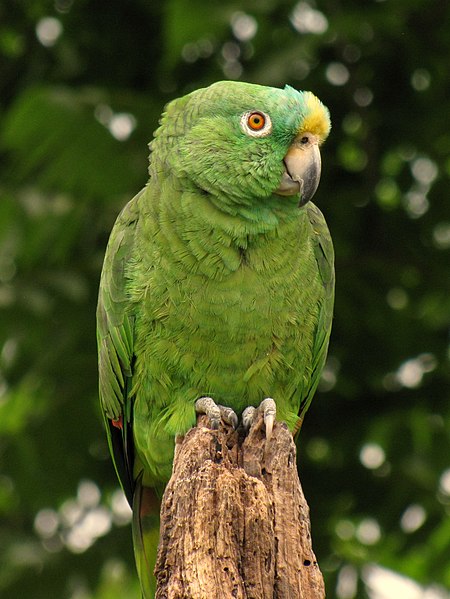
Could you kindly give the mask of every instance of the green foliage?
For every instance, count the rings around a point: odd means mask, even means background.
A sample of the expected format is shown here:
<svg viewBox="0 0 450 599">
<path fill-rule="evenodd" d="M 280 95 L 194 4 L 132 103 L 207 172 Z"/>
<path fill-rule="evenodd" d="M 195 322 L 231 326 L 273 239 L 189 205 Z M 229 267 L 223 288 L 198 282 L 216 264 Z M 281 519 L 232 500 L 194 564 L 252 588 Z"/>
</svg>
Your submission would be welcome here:
<svg viewBox="0 0 450 599">
<path fill-rule="evenodd" d="M 120 207 L 146 183 L 148 144 L 164 103 L 193 89 L 226 78 L 312 90 L 330 109 L 334 129 L 323 150 L 323 178 L 315 199 L 325 214 L 336 246 L 337 298 L 330 354 L 321 387 L 304 423 L 299 457 L 302 481 L 311 509 L 314 546 L 326 578 L 329 598 L 370 597 L 374 564 L 404 574 L 424 586 L 450 587 L 450 445 L 448 335 L 450 308 L 450 218 L 446 194 L 450 172 L 450 133 L 446 125 L 450 5 L 436 1 L 359 2 L 260 0 L 189 2 L 185 0 L 109 2 L 107 9 L 94 2 L 63 0 L 4 1 L 0 8 L 0 464 L 0 596 L 110 599 L 138 596 L 127 513 L 111 466 L 98 408 L 94 317 L 99 274 L 108 234 Z"/>
</svg>

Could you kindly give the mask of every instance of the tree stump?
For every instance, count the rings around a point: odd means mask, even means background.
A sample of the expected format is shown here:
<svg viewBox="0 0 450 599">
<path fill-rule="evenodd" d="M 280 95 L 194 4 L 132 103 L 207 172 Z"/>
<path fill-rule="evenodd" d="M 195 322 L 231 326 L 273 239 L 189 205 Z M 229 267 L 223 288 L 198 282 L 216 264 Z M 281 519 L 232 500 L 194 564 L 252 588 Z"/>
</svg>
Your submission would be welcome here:
<svg viewBox="0 0 450 599">
<path fill-rule="evenodd" d="M 242 439 L 237 432 L 224 425 L 217 430 L 209 429 L 203 416 L 184 437 L 177 439 L 173 472 L 162 499 L 160 541 L 155 571 L 157 582 L 156 599 L 323 599 L 325 595 L 323 579 L 311 545 L 309 511 L 297 474 L 295 445 L 291 434 L 284 423 L 275 423 L 271 439 L 267 444 L 262 422 L 252 427 L 248 436 Z"/>
</svg>

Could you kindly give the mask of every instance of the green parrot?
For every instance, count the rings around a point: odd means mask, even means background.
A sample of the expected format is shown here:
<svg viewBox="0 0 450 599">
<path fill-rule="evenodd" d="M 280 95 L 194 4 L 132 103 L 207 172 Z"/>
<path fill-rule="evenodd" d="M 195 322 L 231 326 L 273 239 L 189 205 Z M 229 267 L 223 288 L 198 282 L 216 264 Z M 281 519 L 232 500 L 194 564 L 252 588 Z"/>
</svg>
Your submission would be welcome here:
<svg viewBox="0 0 450 599">
<path fill-rule="evenodd" d="M 222 81 L 168 103 L 152 142 L 148 184 L 122 210 L 112 230 L 102 271 L 97 312 L 100 396 L 112 456 L 119 479 L 133 510 L 133 530 L 136 561 L 144 597 L 151 597 L 151 556 L 157 541 L 146 519 L 152 511 L 152 488 L 162 488 L 171 475 L 175 436 L 183 434 L 196 423 L 196 414 L 205 413 L 215 428 L 221 419 L 236 427 L 240 418 L 247 429 L 253 424 L 256 409 L 263 411 L 266 435 L 270 439 L 274 418 L 285 421 L 293 434 L 297 433 L 315 392 L 326 357 L 331 328 L 334 294 L 334 258 L 331 238 L 321 211 L 310 201 L 319 183 L 321 164 L 319 147 L 331 130 L 328 109 L 310 92 L 300 92 L 288 86 L 280 89 L 239 82 Z"/>
</svg>

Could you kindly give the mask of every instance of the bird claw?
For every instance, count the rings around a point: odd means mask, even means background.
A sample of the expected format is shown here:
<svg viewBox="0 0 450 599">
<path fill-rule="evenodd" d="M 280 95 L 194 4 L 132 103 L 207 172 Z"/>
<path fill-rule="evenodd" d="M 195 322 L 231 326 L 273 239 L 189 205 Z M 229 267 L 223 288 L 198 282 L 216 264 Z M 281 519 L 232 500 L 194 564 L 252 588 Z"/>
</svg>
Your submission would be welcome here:
<svg viewBox="0 0 450 599">
<path fill-rule="evenodd" d="M 275 401 L 271 398 L 266 398 L 260 404 L 259 408 L 263 413 L 264 421 L 266 429 L 266 438 L 268 441 L 271 437 L 275 420 L 276 414 L 276 405 Z"/>
<path fill-rule="evenodd" d="M 271 398 L 265 398 L 257 408 L 250 406 L 243 411 L 242 418 L 243 427 L 248 431 L 252 425 L 256 422 L 258 414 L 262 413 L 264 421 L 266 433 L 266 439 L 269 441 L 272 435 L 273 427 L 276 416 L 276 402 Z"/>
<path fill-rule="evenodd" d="M 205 414 L 210 421 L 212 429 L 217 430 L 219 427 L 221 419 L 222 421 L 236 429 L 238 424 L 238 418 L 235 412 L 231 408 L 217 404 L 214 401 L 211 397 L 200 397 L 195 403 L 195 410 L 197 414 Z"/>
<path fill-rule="evenodd" d="M 245 408 L 242 414 L 242 424 L 246 432 L 248 432 L 251 426 L 256 419 L 256 408 L 252 406 L 247 406 L 249 407 Z"/>
<path fill-rule="evenodd" d="M 218 405 L 220 411 L 221 417 L 221 418 L 225 423 L 230 425 L 235 429 L 237 428 L 238 424 L 238 417 L 234 411 L 230 408 L 226 406 Z"/>
</svg>

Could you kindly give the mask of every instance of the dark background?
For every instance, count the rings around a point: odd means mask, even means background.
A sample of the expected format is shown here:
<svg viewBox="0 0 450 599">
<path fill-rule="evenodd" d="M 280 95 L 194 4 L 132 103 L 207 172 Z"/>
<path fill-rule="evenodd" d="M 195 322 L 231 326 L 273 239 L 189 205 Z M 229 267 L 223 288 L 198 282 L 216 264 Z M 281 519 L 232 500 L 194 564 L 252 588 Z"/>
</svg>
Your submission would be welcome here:
<svg viewBox="0 0 450 599">
<path fill-rule="evenodd" d="M 110 462 L 98 407 L 95 334 L 95 307 L 100 268 L 109 232 L 120 208 L 144 185 L 147 177 L 147 145 L 167 100 L 224 78 L 312 90 L 330 108 L 333 129 L 323 149 L 323 177 L 315 201 L 325 214 L 335 243 L 337 278 L 335 318 L 328 362 L 321 387 L 306 418 L 299 447 L 302 484 L 310 505 L 314 545 L 331 599 L 425 597 L 415 583 L 428 590 L 427 599 L 449 597 L 443 589 L 450 587 L 450 471 L 449 414 L 450 216 L 448 200 L 450 142 L 449 111 L 450 4 L 437 0 L 338 1 L 296 2 L 285 0 L 170 0 L 165 1 L 3 0 L 0 10 L 0 596 L 7 598 L 119 599 L 138 596 L 127 511 Z"/>
</svg>

